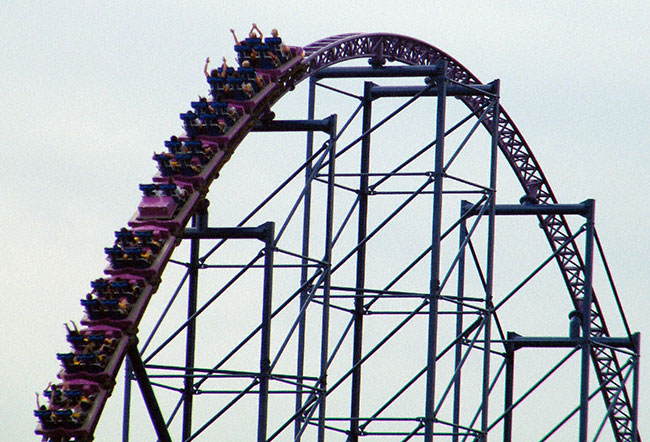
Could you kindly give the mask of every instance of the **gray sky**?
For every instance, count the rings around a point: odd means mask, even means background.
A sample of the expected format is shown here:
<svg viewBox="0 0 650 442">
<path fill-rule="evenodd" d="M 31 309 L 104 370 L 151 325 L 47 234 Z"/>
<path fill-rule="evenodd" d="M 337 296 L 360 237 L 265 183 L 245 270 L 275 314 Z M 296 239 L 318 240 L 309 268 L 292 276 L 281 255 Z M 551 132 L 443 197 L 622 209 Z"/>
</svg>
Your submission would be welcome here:
<svg viewBox="0 0 650 442">
<path fill-rule="evenodd" d="M 34 440 L 33 394 L 53 379 L 59 367 L 54 353 L 67 350 L 62 322 L 82 316 L 79 300 L 104 267 L 103 247 L 112 241 L 113 233 L 130 218 L 139 200 L 138 183 L 147 182 L 156 168 L 150 157 L 172 133 L 181 133 L 178 113 L 186 110 L 190 101 L 207 90 L 202 71 L 205 58 L 233 57 L 230 27 L 244 35 L 254 20 L 264 31 L 276 27 L 290 44 L 304 45 L 324 37 L 349 32 L 392 32 L 421 39 L 450 54 L 486 83 L 500 77 L 502 103 L 528 141 L 560 201 L 577 202 L 591 197 L 597 200 L 597 225 L 633 330 L 650 336 L 648 292 L 650 252 L 648 195 L 650 187 L 650 51 L 650 8 L 645 1 L 541 2 L 405 2 L 383 1 L 329 2 L 303 1 L 296 5 L 271 1 L 205 2 L 140 1 L 105 4 L 78 1 L 42 2 L 5 2 L 0 6 L 2 53 L 0 64 L 0 127 L 5 139 L 0 191 L 4 202 L 0 275 L 5 301 L 1 313 L 5 336 L 0 357 L 0 420 L 3 424 L 3 440 Z M 646 437 L 650 430 L 647 398 L 650 364 L 642 364 L 640 426 Z M 96 440 L 116 440 L 119 407 L 108 409 Z M 121 401 L 119 393 L 111 401 Z"/>
</svg>

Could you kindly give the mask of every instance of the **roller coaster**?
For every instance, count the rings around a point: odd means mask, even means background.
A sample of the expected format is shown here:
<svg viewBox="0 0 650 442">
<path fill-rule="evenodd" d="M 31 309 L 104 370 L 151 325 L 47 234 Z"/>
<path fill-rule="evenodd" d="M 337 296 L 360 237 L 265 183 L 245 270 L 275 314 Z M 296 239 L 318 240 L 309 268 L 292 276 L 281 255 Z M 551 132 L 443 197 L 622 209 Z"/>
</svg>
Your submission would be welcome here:
<svg viewBox="0 0 650 442">
<path fill-rule="evenodd" d="M 133 217 L 115 233 L 115 243 L 104 249 L 109 264 L 80 302 L 85 312 L 80 324 L 66 324 L 71 351 L 55 355 L 62 365 L 56 382 L 48 384 L 36 409 L 37 433 L 46 442 L 90 442 L 123 364 L 126 372 L 123 442 L 129 441 L 130 388 L 134 380 L 140 388 L 156 439 L 171 442 L 170 427 L 182 407 L 182 441 L 207 440 L 441 440 L 459 441 L 516 440 L 607 440 L 639 442 L 638 411 L 640 336 L 629 327 L 595 228 L 594 200 L 560 205 L 527 142 L 500 103 L 499 80 L 484 84 L 457 61 L 434 46 L 410 37 L 384 33 L 335 35 L 302 47 L 286 45 L 275 31 L 267 39 L 253 32 L 234 46 L 239 67 L 222 66 L 205 73 L 211 96 L 191 102 L 191 110 L 179 114 L 185 132 L 164 142 L 166 152 L 153 154 L 158 170 L 151 183 L 139 185 L 143 196 Z M 234 227 L 208 227 L 208 190 L 249 132 L 306 132 L 306 157 Z M 559 332 L 545 336 L 524 336 L 504 330 L 502 322 L 514 300 L 552 261 L 556 263 L 571 306 L 566 336 Z M 507 291 L 495 290 L 495 220 L 507 216 L 535 218 L 551 250 L 538 267 Z M 246 331 L 215 354 L 211 368 L 197 364 L 197 325 L 201 315 L 244 277 L 257 269 L 256 282 L 237 303 L 249 306 L 239 320 Z M 158 348 L 145 354 L 152 337 L 138 350 L 141 320 L 170 262 L 187 269 L 165 312 L 188 280 L 188 315 Z M 370 166 L 371 139 L 409 108 L 433 97 L 435 101 L 434 139 L 413 153 L 394 140 L 392 150 L 372 151 L 382 170 Z M 556 370 L 569 364 L 576 372 L 575 406 L 535 436 L 520 422 L 543 421 L 541 416 L 518 414 Z M 515 385 L 515 353 L 565 351 L 565 355 L 526 388 Z M 276 120 L 272 107 L 303 80 L 309 80 L 307 120 Z M 337 114 L 317 120 L 315 94 L 317 87 L 359 103 L 340 129 Z M 596 257 L 600 257 L 607 277 L 607 303 L 616 305 L 625 336 L 611 336 L 593 282 Z M 209 264 L 208 258 L 227 245 L 249 238 L 264 243 L 246 265 Z M 496 204 L 497 160 L 500 151 L 525 193 L 516 204 Z M 462 176 L 453 169 L 473 143 L 479 128 L 486 129 L 478 174 Z M 203 305 L 198 306 L 198 274 L 209 267 L 230 275 Z M 154 360 L 182 332 L 187 333 L 182 363 L 175 365 Z M 297 197 L 281 210 L 287 218 L 272 218 L 279 210 L 263 211 L 297 181 Z M 218 397 L 201 427 L 193 426 L 198 395 Z M 177 404 L 165 419 L 154 386 L 177 393 Z M 373 125 L 373 106 L 390 97 L 406 99 Z M 384 79 L 384 86 L 365 80 L 361 96 L 325 82 Z M 456 124 L 448 126 L 447 98 L 456 98 L 466 109 Z M 183 240 L 190 240 L 190 260 L 184 264 L 171 255 Z M 387 231 L 394 256 L 372 248 Z M 427 235 L 412 242 L 413 218 L 422 219 Z M 359 124 L 361 133 L 340 149 L 345 130 Z M 200 242 L 218 240 L 205 256 L 199 256 Z M 397 266 L 402 246 L 417 255 Z M 457 203 L 459 216 L 443 215 L 443 207 Z M 444 151 L 456 136 L 459 141 L 453 153 Z M 370 209 L 379 197 L 392 203 Z M 402 82 L 416 78 L 425 81 L 405 87 Z M 450 245 L 452 233 L 459 235 L 457 245 Z M 351 161 L 349 152 L 358 152 L 360 160 Z M 402 183 L 385 191 L 387 181 Z M 582 219 L 576 230 L 569 222 Z"/>
</svg>

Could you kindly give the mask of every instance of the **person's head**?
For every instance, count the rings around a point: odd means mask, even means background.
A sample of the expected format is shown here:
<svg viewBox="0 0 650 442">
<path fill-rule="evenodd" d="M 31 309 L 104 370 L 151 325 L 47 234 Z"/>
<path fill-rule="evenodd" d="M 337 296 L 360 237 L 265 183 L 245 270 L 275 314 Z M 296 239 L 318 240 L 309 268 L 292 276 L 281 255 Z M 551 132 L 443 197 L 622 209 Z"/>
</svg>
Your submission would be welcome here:
<svg viewBox="0 0 650 442">
<path fill-rule="evenodd" d="M 277 28 L 276 30 L 275 28 L 271 30 L 271 34 L 273 38 L 278 38 L 279 34 Z"/>
</svg>

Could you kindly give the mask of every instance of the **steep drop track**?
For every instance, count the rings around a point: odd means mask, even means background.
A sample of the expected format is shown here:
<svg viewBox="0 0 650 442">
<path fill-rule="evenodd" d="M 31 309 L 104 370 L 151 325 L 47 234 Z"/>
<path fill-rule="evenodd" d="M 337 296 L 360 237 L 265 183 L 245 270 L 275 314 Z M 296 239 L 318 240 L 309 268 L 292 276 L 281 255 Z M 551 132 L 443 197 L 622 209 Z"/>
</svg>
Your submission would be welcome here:
<svg viewBox="0 0 650 442">
<path fill-rule="evenodd" d="M 181 115 L 188 134 L 165 142 L 169 152 L 155 155 L 160 171 L 151 184 L 141 186 L 143 199 L 128 227 L 116 232 L 115 245 L 105 248 L 110 264 L 105 271 L 107 276 L 92 282 L 93 291 L 82 300 L 87 312 L 82 329 L 71 326 L 68 337 L 73 351 L 56 355 L 62 362 L 61 383 L 48 385 L 44 393 L 49 403 L 34 412 L 40 421 L 36 432 L 49 441 L 90 441 L 105 403 L 110 394 L 120 367 L 135 339 L 134 333 L 152 294 L 156 291 L 163 271 L 186 225 L 203 200 L 211 183 L 249 131 L 269 112 L 272 105 L 299 82 L 327 67 L 345 61 L 360 58 L 370 58 L 374 66 L 381 66 L 385 61 L 416 65 L 431 65 L 446 60 L 448 80 L 469 85 L 481 83 L 465 67 L 436 47 L 409 37 L 391 34 L 359 34 L 334 35 L 301 48 L 280 49 L 280 41 L 269 41 L 269 55 L 261 49 L 260 68 L 242 71 L 243 81 L 228 82 L 229 73 L 208 78 L 214 96 L 222 103 L 194 102 L 192 111 Z M 528 202 L 536 204 L 555 204 L 557 200 L 533 153 L 507 112 L 500 107 L 498 115 L 488 114 L 482 123 L 488 132 L 492 130 L 494 118 L 498 118 L 498 145 L 522 186 Z M 610 421 L 617 441 L 632 441 L 632 406 L 621 377 L 619 364 L 613 351 L 602 347 L 593 347 L 592 360 L 599 383 L 607 384 L 602 393 L 606 408 L 611 409 Z M 566 221 L 562 215 L 546 215 L 538 217 L 553 252 L 563 248 L 556 258 L 570 297 L 577 309 L 584 295 L 585 266 L 576 243 L 563 244 L 573 236 Z M 609 333 L 599 304 L 594 293 L 591 328 L 593 337 L 608 337 Z M 478 113 L 486 104 L 487 96 L 460 97 L 469 109 Z M 237 48 L 241 60 L 251 56 L 244 47 Z M 615 394 L 622 387 L 623 394 Z"/>
</svg>

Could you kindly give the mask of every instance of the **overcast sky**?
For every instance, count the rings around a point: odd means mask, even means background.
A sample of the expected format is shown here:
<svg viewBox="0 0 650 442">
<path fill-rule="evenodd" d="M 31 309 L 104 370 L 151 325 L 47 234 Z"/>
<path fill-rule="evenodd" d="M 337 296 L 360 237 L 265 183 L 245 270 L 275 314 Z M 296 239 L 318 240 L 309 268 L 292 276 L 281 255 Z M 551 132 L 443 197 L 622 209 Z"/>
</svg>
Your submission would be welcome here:
<svg viewBox="0 0 650 442">
<path fill-rule="evenodd" d="M 209 2 L 139 1 L 106 3 L 81 1 L 42 2 L 27 0 L 0 4 L 0 107 L 0 129 L 4 139 L 0 192 L 3 201 L 0 264 L 0 280 L 4 302 L 0 313 L 5 337 L 0 355 L 0 421 L 3 425 L 2 441 L 34 440 L 33 395 L 54 378 L 59 366 L 54 353 L 66 350 L 63 322 L 81 317 L 80 299 L 104 267 L 103 247 L 112 241 L 112 234 L 130 218 L 139 200 L 138 184 L 149 180 L 155 169 L 150 153 L 162 150 L 162 141 L 180 130 L 178 114 L 207 89 L 202 71 L 205 57 L 232 56 L 231 26 L 244 36 L 254 20 L 265 31 L 277 27 L 285 41 L 301 46 L 327 36 L 351 32 L 391 32 L 418 38 L 447 52 L 485 82 L 501 78 L 501 102 L 528 141 L 561 202 L 597 201 L 597 226 L 633 330 L 650 337 L 648 288 L 650 253 L 649 205 L 650 171 L 650 7 L 645 0 L 576 2 L 556 1 L 482 2 L 304 1 L 295 4 L 271 1 Z M 640 426 L 646 439 L 650 431 L 649 391 L 650 364 L 643 363 Z M 96 440 L 116 440 L 115 429 L 102 426 Z M 118 427 L 119 417 L 108 414 L 114 425 Z M 120 402 L 119 393 L 111 401 Z"/>
</svg>

